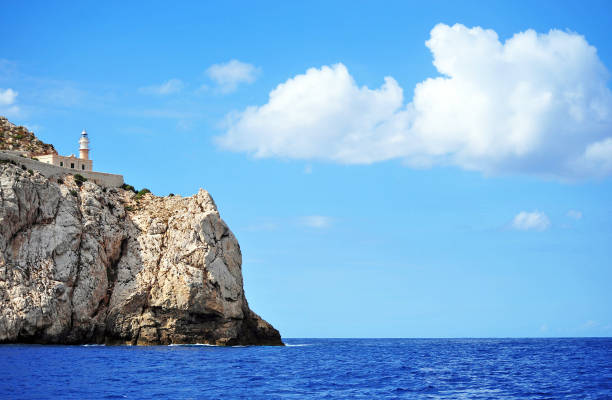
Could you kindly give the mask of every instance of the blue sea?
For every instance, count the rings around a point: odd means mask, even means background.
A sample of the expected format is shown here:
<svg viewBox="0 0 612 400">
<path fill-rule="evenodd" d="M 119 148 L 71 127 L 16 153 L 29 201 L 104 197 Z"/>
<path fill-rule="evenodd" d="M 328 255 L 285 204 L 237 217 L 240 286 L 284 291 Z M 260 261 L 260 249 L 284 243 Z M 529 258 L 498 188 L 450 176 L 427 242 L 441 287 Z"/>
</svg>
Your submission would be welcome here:
<svg viewBox="0 0 612 400">
<path fill-rule="evenodd" d="M 0 346 L 0 397 L 8 399 L 450 399 L 612 399 L 612 338 L 562 339 L 286 339 L 287 347 L 220 347 L 196 345 L 140 347 L 116 346 L 62 346 L 8 345 Z"/>
</svg>

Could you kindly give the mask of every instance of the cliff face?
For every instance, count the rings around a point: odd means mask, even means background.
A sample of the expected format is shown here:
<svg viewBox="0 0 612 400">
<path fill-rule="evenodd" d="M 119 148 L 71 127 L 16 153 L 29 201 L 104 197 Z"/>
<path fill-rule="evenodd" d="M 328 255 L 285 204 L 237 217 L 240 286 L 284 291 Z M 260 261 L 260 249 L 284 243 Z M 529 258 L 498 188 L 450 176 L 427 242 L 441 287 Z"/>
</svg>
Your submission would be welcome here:
<svg viewBox="0 0 612 400">
<path fill-rule="evenodd" d="M 49 180 L 35 171 L 27 171 L 8 162 L 0 165 L 0 343 L 75 343 L 142 344 L 200 343 L 227 345 L 246 344 L 282 345 L 278 331 L 250 310 L 243 291 L 240 247 L 235 237 L 220 217 L 213 199 L 203 189 L 190 198 L 173 197 L 161 198 L 148 194 L 139 199 L 130 191 L 103 188 L 88 181 L 79 186 L 69 174 L 62 183 Z"/>
</svg>

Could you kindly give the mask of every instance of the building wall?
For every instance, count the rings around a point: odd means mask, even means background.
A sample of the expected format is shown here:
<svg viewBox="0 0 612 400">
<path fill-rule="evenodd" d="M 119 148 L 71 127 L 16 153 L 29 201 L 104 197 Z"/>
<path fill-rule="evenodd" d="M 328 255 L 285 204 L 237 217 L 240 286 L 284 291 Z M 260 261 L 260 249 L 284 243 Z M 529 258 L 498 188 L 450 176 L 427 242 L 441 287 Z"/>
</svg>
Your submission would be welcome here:
<svg viewBox="0 0 612 400">
<path fill-rule="evenodd" d="M 80 170 L 62 167 L 59 166 L 59 158 L 58 161 L 58 165 L 50 163 L 34 160 L 20 156 L 19 152 L 4 151 L 0 151 L 0 159 L 13 160 L 19 165 L 24 165 L 29 169 L 37 170 L 43 175 L 48 178 L 59 178 L 65 175 L 72 174 L 79 174 L 88 179 L 100 185 L 108 187 L 118 187 L 124 184 L 123 175 L 110 174 L 98 172 L 94 172 L 90 170 Z M 46 156 L 39 156 L 36 158 L 48 157 Z M 63 157 L 68 159 L 71 157 Z"/>
<path fill-rule="evenodd" d="M 50 154 L 46 155 L 35 156 L 41 162 L 53 165 L 70 169 L 74 169 L 80 171 L 92 171 L 92 160 L 81 159 L 74 156 L 62 156 L 54 154 Z"/>
</svg>

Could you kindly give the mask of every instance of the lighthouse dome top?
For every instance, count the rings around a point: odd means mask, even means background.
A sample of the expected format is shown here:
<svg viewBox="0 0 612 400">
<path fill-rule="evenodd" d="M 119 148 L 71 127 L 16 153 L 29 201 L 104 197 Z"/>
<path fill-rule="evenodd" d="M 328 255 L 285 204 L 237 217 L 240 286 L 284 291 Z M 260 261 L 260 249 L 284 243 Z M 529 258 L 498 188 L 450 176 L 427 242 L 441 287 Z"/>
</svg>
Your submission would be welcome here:
<svg viewBox="0 0 612 400">
<path fill-rule="evenodd" d="M 87 137 L 87 133 L 85 129 L 83 129 L 83 132 L 82 130 L 81 134 L 83 137 Z"/>
</svg>

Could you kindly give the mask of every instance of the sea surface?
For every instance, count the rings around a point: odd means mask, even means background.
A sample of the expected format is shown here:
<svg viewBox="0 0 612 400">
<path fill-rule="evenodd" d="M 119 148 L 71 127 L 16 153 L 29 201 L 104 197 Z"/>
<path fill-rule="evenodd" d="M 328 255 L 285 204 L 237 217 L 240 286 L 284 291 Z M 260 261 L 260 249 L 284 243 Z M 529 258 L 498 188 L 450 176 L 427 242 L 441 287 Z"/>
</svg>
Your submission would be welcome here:
<svg viewBox="0 0 612 400">
<path fill-rule="evenodd" d="M 198 345 L 141 347 L 2 345 L 0 349 L 0 398 L 13 399 L 336 399 L 612 399 L 612 338 L 563 339 L 285 339 L 288 347 L 219 347 Z"/>
</svg>

